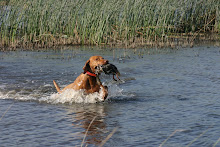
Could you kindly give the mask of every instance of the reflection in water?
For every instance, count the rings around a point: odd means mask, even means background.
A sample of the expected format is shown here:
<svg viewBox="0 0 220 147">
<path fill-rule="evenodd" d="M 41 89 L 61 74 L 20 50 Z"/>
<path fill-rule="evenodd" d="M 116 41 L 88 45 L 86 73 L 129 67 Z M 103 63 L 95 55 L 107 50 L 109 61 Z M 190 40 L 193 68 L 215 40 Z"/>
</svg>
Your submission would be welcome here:
<svg viewBox="0 0 220 147">
<path fill-rule="evenodd" d="M 87 144 L 91 144 L 98 145 L 106 138 L 106 133 L 107 133 L 105 121 L 104 119 L 106 115 L 105 109 L 105 105 L 103 104 L 90 104 L 86 105 L 78 104 L 74 104 L 76 105 L 69 106 L 67 112 L 67 114 L 71 119 L 73 126 L 77 128 L 82 128 L 85 130 L 80 132 L 83 133 L 81 134 L 79 139 L 83 140 L 83 139 L 86 134 L 85 142 L 83 143 Z M 87 134 L 86 135 L 87 128 L 88 130 Z M 90 126 L 91 121 L 92 123 L 91 125 Z M 94 119 L 93 123 L 92 121 Z M 89 130 L 88 128 L 89 126 Z"/>
</svg>

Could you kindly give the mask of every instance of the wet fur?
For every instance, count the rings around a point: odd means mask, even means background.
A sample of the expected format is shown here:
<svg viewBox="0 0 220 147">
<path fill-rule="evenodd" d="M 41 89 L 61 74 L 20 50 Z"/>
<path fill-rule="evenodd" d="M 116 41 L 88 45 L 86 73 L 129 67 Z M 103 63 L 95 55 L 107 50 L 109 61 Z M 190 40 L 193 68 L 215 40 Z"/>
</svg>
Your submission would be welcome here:
<svg viewBox="0 0 220 147">
<path fill-rule="evenodd" d="M 60 89 L 59 85 L 53 80 L 54 85 L 58 93 L 62 93 L 64 90 L 68 89 L 72 89 L 77 90 L 84 89 L 87 94 L 98 92 L 102 92 L 99 90 L 102 90 L 103 94 L 103 100 L 105 100 L 107 98 L 108 94 L 108 90 L 107 86 L 103 86 L 99 78 L 100 72 L 95 69 L 98 67 L 98 66 L 108 64 L 108 60 L 105 60 L 103 57 L 99 56 L 92 56 L 85 64 L 83 68 L 84 72 L 79 75 L 74 82 L 70 84 L 61 90 Z M 96 74 L 96 77 L 91 76 L 86 74 L 87 71 Z"/>
</svg>

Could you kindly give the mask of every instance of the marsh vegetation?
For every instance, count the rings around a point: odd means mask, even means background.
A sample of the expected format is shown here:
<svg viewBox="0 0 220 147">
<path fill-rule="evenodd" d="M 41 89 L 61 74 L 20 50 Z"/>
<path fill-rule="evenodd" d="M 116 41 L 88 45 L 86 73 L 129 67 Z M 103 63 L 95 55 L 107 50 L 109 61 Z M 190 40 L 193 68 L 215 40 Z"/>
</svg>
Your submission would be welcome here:
<svg viewBox="0 0 220 147">
<path fill-rule="evenodd" d="M 133 47 L 140 45 L 159 45 L 172 46 L 172 41 L 187 41 L 185 42 L 190 43 L 197 39 L 206 39 L 207 34 L 213 33 L 217 33 L 217 35 L 211 35 L 211 39 L 219 39 L 218 33 L 220 30 L 220 0 L 186 0 L 182 1 L 176 0 L 140 0 L 136 1 L 130 0 L 95 0 L 91 1 L 87 0 L 17 0 L 3 1 L 0 4 L 0 44 L 1 48 L 8 47 L 24 47 L 28 48 L 43 47 L 48 47 L 60 45 L 103 45 Z"/>
</svg>

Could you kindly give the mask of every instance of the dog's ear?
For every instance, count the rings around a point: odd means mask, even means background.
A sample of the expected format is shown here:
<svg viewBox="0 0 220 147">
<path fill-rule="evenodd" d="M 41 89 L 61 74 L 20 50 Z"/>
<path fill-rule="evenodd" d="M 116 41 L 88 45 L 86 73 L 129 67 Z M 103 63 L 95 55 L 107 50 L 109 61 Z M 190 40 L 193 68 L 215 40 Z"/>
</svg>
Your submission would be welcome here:
<svg viewBox="0 0 220 147">
<path fill-rule="evenodd" d="M 84 72 L 92 70 L 90 68 L 89 62 L 90 64 L 90 60 L 87 60 L 87 61 L 84 66 L 83 68 Z"/>
</svg>

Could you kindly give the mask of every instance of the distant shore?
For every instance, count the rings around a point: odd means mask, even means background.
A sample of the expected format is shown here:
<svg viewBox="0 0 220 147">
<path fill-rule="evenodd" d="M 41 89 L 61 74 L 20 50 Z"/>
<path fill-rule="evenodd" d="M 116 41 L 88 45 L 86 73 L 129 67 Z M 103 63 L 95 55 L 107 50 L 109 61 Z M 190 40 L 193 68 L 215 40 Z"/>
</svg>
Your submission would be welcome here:
<svg viewBox="0 0 220 147">
<path fill-rule="evenodd" d="M 220 42 L 220 0 L 197 0 L 196 2 L 192 0 L 187 0 L 183 2 L 178 0 L 159 0 L 155 1 L 145 0 L 139 2 L 130 0 L 126 1 L 125 0 L 119 1 L 114 0 L 76 1 L 56 0 L 41 1 L 35 0 L 27 0 L 24 4 L 22 0 L 4 0 L 0 2 L 0 12 L 2 15 L 0 21 L 0 50 L 15 50 L 19 48 L 29 49 L 50 48 L 68 45 L 88 45 L 130 48 L 145 47 L 160 47 L 158 48 L 169 47 L 174 48 L 177 46 L 192 46 L 198 42 L 209 41 Z"/>
</svg>

